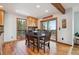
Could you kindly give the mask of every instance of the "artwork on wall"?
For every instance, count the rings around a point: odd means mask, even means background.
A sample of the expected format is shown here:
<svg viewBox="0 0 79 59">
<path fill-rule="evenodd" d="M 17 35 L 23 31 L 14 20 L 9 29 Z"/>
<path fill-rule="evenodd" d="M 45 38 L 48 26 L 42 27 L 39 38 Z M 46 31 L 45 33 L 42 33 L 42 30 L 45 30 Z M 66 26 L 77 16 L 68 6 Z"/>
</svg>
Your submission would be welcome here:
<svg viewBox="0 0 79 59">
<path fill-rule="evenodd" d="M 66 28 L 67 27 L 66 22 L 67 24 L 66 19 L 63 19 L 62 22 L 62 28 Z"/>
</svg>

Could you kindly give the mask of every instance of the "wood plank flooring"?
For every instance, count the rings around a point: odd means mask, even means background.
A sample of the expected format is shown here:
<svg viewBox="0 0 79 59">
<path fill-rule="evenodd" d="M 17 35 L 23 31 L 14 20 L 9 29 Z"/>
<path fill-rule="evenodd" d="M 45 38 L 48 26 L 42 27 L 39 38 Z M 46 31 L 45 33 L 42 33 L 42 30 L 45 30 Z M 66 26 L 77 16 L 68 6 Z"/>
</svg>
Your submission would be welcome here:
<svg viewBox="0 0 79 59">
<path fill-rule="evenodd" d="M 34 52 L 33 52 L 32 48 L 27 48 L 27 46 L 25 44 L 25 40 L 21 40 L 16 42 L 7 43 L 3 45 L 3 55 L 68 55 L 70 53 L 71 47 L 71 46 L 66 45 L 59 43 L 54 42 L 50 42 L 50 50 L 46 48 L 46 51 L 45 54 L 41 48 L 39 53 L 38 53 L 36 48 Z"/>
<path fill-rule="evenodd" d="M 72 50 L 71 54 L 74 55 L 79 55 L 79 45 L 74 45 L 72 49 Z"/>
</svg>

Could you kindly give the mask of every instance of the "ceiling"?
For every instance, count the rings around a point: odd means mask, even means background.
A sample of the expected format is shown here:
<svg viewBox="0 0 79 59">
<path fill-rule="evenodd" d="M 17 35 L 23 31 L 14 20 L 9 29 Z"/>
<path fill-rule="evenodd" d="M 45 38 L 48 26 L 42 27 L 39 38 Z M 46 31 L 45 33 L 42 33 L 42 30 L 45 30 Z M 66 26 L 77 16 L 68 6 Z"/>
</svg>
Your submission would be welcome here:
<svg viewBox="0 0 79 59">
<path fill-rule="evenodd" d="M 59 14 L 57 13 L 61 14 L 58 10 L 49 3 L 10 3 L 6 4 L 8 3 L 4 3 L 0 5 L 3 5 L 6 12 L 16 13 L 26 16 L 30 16 L 28 15 L 40 18 L 42 18 L 46 16 L 48 16 L 52 14 L 52 15 L 55 14 Z M 35 7 L 37 6 L 40 5 L 40 7 L 39 8 Z"/>
<path fill-rule="evenodd" d="M 58 14 L 61 14 L 56 8 L 49 3 L 1 3 L 0 5 L 3 5 L 4 7 L 4 9 L 6 12 L 18 14 L 25 16 L 33 16 L 38 18 L 42 18 L 46 16 Z M 64 3 L 62 4 L 66 10 L 68 8 L 77 7 L 78 9 L 76 10 L 79 10 L 79 4 L 75 3 Z M 38 7 L 39 8 L 36 7 L 37 5 Z M 39 7 L 39 5 L 40 5 L 40 6 Z"/>
<path fill-rule="evenodd" d="M 62 3 L 62 4 L 65 8 L 65 9 L 73 7 L 79 7 L 79 3 Z"/>
<path fill-rule="evenodd" d="M 66 9 L 70 8 L 74 8 L 74 10 L 75 12 L 79 12 L 79 3 L 62 3 L 63 7 Z"/>
</svg>

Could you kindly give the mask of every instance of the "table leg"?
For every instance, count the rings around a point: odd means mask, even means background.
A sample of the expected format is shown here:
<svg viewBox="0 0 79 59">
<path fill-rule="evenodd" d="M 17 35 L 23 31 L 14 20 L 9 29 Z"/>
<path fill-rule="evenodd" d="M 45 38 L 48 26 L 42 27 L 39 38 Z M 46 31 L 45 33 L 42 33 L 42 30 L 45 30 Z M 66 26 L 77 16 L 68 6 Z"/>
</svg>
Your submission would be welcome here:
<svg viewBox="0 0 79 59">
<path fill-rule="evenodd" d="M 39 53 L 39 38 L 38 36 L 37 43 L 37 49 Z"/>
</svg>

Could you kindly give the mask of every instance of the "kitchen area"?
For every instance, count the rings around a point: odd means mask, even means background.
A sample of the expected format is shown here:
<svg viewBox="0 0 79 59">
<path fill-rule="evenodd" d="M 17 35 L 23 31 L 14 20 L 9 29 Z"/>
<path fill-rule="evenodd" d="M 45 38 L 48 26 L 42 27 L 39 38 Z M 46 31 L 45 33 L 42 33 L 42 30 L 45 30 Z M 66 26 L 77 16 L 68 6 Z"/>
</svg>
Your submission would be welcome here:
<svg viewBox="0 0 79 59">
<path fill-rule="evenodd" d="M 4 12 L 5 12 L 1 7 L 0 9 L 0 54 L 2 54 L 2 47 L 4 39 Z"/>
</svg>

